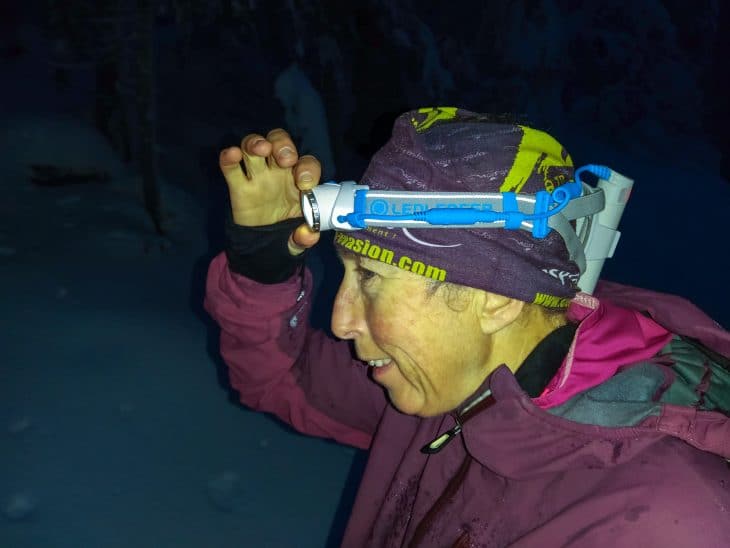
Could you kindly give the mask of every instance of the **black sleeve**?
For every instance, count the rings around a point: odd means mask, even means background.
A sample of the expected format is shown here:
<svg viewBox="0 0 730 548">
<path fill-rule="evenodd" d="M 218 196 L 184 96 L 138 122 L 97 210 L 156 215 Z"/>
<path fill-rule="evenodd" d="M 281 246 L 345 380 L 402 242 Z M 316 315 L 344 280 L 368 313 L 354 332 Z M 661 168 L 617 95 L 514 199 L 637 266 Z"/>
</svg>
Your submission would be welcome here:
<svg viewBox="0 0 730 548">
<path fill-rule="evenodd" d="M 303 222 L 303 218 L 289 219 L 271 225 L 252 227 L 246 227 L 235 224 L 229 211 L 226 224 L 227 247 L 226 252 L 230 270 L 257 282 L 267 284 L 274 284 L 283 282 L 292 276 L 303 262 L 305 253 L 295 256 L 291 255 L 288 246 L 288 239 L 293 230 Z"/>
</svg>

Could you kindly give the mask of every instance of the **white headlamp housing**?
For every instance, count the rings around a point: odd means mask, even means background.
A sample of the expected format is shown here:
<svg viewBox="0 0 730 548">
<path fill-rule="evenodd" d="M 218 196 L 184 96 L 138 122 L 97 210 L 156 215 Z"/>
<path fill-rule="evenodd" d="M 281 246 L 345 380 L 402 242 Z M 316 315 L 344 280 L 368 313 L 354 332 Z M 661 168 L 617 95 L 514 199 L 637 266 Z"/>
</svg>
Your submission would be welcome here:
<svg viewBox="0 0 730 548">
<path fill-rule="evenodd" d="M 304 217 L 308 225 L 315 231 L 336 230 L 348 231 L 361 230 L 369 226 L 415 228 L 495 228 L 528 230 L 535 238 L 543 238 L 553 229 L 563 238 L 571 259 L 577 264 L 581 274 L 579 286 L 584 292 L 591 293 L 594 289 L 606 258 L 612 257 L 620 236 L 617 228 L 633 186 L 632 180 L 604 166 L 589 165 L 576 169 L 574 181 L 557 188 L 551 193 L 541 191 L 534 195 L 517 193 L 422 192 L 370 190 L 368 186 L 349 181 L 340 183 L 328 182 L 302 193 L 301 204 Z M 581 182 L 580 173 L 586 170 L 598 177 L 597 187 Z"/>
<path fill-rule="evenodd" d="M 357 230 L 358 228 L 345 221 L 338 220 L 338 218 L 352 213 L 356 192 L 360 190 L 368 191 L 369 187 L 365 185 L 359 185 L 353 181 L 345 181 L 341 183 L 326 182 L 308 191 L 302 192 L 301 199 L 302 211 L 306 222 L 314 231 L 339 230 Z"/>
</svg>

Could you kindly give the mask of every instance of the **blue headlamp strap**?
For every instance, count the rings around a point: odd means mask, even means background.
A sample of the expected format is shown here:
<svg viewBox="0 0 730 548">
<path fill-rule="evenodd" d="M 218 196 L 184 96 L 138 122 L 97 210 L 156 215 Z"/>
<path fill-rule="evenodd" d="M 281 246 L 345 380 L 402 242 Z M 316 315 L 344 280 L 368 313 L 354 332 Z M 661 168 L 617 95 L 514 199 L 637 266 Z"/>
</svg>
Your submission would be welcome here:
<svg viewBox="0 0 730 548">
<path fill-rule="evenodd" d="M 462 228 L 478 225 L 483 228 L 527 229 L 537 238 L 544 238 L 549 232 L 549 218 L 559 213 L 574 199 L 578 198 L 582 192 L 579 184 L 569 183 L 551 193 L 542 190 L 535 195 L 509 193 L 441 193 L 376 191 L 360 188 L 355 190 L 352 211 L 337 216 L 337 222 L 350 225 L 354 229 L 363 229 L 369 226 L 399 226 L 417 228 Z"/>
<path fill-rule="evenodd" d="M 363 229 L 369 226 L 420 228 L 487 228 L 522 229 L 528 231 L 536 238 L 545 238 L 552 228 L 561 235 L 572 259 L 583 272 L 586 266 L 583 246 L 570 222 L 601 210 L 604 204 L 602 192 L 594 192 L 580 197 L 580 183 L 571 182 L 557 189 L 551 194 L 544 190 L 534 195 L 511 193 L 437 193 L 374 191 L 361 188 L 355 191 L 351 213 L 337 215 L 337 224 L 349 225 L 349 229 Z"/>
<path fill-rule="evenodd" d="M 545 238 L 552 229 L 559 233 L 564 241 L 571 259 L 580 268 L 582 288 L 590 292 L 595 285 L 605 258 L 612 256 L 620 235 L 616 229 L 631 191 L 633 181 L 604 166 L 588 165 L 575 170 L 575 180 L 560 186 L 551 193 L 542 191 L 535 194 L 505 193 L 416 192 L 371 190 L 366 186 L 347 181 L 340 184 L 326 183 L 302 194 L 302 210 L 309 225 L 315 230 L 359 230 L 368 227 L 435 228 L 499 228 L 527 230 L 536 238 Z M 581 174 L 587 170 L 597 177 L 598 183 L 595 188 L 581 181 Z"/>
</svg>

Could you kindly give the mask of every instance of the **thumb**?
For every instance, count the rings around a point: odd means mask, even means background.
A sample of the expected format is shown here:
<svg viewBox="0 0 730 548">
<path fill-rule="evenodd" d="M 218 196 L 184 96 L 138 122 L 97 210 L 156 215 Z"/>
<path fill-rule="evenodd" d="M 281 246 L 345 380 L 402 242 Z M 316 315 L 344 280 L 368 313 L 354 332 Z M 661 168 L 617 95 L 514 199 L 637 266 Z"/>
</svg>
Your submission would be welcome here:
<svg viewBox="0 0 730 548">
<path fill-rule="evenodd" d="M 288 244 L 290 253 L 293 255 L 298 255 L 302 253 L 307 249 L 315 245 L 320 240 L 320 233 L 314 231 L 305 223 L 303 223 L 294 230 L 290 236 Z"/>
</svg>

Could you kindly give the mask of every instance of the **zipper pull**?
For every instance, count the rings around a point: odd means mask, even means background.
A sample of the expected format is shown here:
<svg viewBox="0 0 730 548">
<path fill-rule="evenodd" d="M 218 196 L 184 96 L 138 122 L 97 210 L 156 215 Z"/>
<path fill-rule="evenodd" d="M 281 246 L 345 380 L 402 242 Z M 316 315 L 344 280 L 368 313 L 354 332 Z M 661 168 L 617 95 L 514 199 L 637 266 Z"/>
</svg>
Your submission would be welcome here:
<svg viewBox="0 0 730 548">
<path fill-rule="evenodd" d="M 454 415 L 456 425 L 421 448 L 420 451 L 425 454 L 436 454 L 461 432 L 463 423 L 477 413 L 489 407 L 495 403 L 494 397 L 492 395 L 491 390 L 485 390 L 478 398 L 474 400 L 459 413 Z"/>
<path fill-rule="evenodd" d="M 425 454 L 434 454 L 439 452 L 444 447 L 462 431 L 462 426 L 457 420 L 457 424 L 451 429 L 440 435 L 432 441 L 421 448 L 420 451 Z"/>
</svg>

